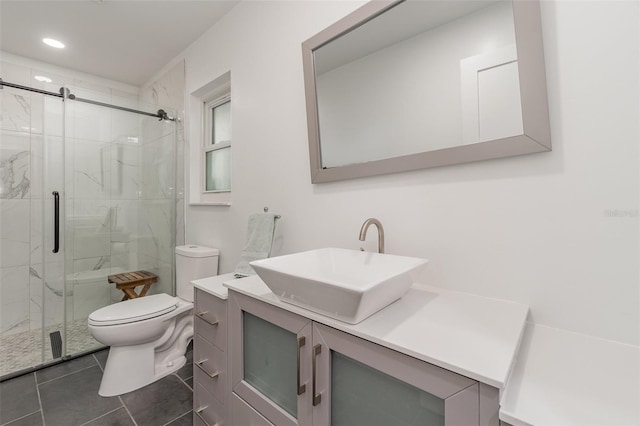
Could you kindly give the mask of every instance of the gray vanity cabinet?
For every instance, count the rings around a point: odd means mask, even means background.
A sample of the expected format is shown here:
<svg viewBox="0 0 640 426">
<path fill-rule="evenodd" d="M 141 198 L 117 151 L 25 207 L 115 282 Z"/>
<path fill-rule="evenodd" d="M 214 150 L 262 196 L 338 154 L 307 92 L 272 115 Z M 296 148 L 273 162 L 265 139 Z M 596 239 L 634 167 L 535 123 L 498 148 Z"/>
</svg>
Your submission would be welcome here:
<svg viewBox="0 0 640 426">
<path fill-rule="evenodd" d="M 229 291 L 229 301 L 231 379 L 234 419 L 253 419 L 250 424 L 283 426 L 296 425 L 330 425 L 334 426 L 360 424 L 375 425 L 427 424 L 432 425 L 480 425 L 479 382 L 349 334 L 312 321 L 304 317 L 235 292 Z"/>
<path fill-rule="evenodd" d="M 193 424 L 202 426 L 213 425 L 221 426 L 227 423 L 227 356 L 227 301 L 195 288 L 194 318 L 194 345 L 193 368 L 194 409 Z"/>
</svg>

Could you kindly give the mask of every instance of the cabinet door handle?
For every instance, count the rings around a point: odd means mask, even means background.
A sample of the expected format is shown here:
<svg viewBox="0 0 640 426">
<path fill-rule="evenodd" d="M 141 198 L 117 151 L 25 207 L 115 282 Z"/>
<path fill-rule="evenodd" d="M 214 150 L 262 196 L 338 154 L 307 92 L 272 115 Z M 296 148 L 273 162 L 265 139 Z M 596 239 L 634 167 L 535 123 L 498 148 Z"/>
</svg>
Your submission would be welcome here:
<svg viewBox="0 0 640 426">
<path fill-rule="evenodd" d="M 195 365 L 211 378 L 217 378 L 219 374 L 218 372 L 209 373 L 203 366 L 204 363 L 208 361 L 208 359 L 204 359 L 195 363 Z"/>
<path fill-rule="evenodd" d="M 203 406 L 205 407 L 201 407 L 194 411 L 194 412 L 199 418 L 206 426 L 218 426 L 218 423 L 213 424 L 215 425 L 210 425 L 204 418 L 201 413 L 203 411 L 209 407 L 207 406 Z"/>
<path fill-rule="evenodd" d="M 208 312 L 209 311 L 203 311 L 196 313 L 197 316 L 207 323 L 213 326 L 216 326 L 220 323 L 217 321 L 212 322 L 204 317 Z"/>
<path fill-rule="evenodd" d="M 301 367 L 300 363 L 301 353 L 301 348 L 305 345 L 306 341 L 305 336 L 300 336 L 297 341 L 297 395 L 303 394 L 306 390 L 306 385 L 301 383 Z"/>
<path fill-rule="evenodd" d="M 319 405 L 321 401 L 321 394 L 316 392 L 316 385 L 317 357 L 321 352 L 321 346 L 322 345 L 318 344 L 313 347 L 312 367 L 313 399 L 313 406 Z"/>
</svg>

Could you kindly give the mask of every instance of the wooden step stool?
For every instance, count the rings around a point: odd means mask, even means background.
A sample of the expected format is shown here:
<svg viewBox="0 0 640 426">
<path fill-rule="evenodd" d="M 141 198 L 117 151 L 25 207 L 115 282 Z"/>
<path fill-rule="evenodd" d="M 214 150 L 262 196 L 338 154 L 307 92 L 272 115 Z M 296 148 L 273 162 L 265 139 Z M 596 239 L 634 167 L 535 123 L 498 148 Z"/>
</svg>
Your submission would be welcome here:
<svg viewBox="0 0 640 426">
<path fill-rule="evenodd" d="M 108 276 L 108 282 L 116 284 L 116 288 L 123 291 L 125 294 L 122 299 L 122 301 L 145 296 L 151 285 L 157 282 L 157 276 L 150 272 L 141 270 L 141 271 L 130 272 L 111 275 Z M 136 294 L 135 287 L 144 286 L 139 293 Z"/>
</svg>

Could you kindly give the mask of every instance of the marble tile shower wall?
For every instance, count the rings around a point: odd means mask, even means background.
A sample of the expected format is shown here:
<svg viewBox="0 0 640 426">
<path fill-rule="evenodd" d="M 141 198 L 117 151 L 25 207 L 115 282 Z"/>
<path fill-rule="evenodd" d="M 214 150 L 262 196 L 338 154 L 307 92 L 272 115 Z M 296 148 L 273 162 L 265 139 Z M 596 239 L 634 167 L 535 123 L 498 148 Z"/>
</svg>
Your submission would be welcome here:
<svg viewBox="0 0 640 426">
<path fill-rule="evenodd" d="M 184 244 L 184 108 L 184 98 L 185 82 L 184 61 L 180 61 L 140 91 L 140 101 L 152 105 L 160 105 L 175 111 L 180 121 L 176 122 L 176 138 L 175 151 L 172 158 L 165 156 L 169 153 L 164 151 L 152 152 L 148 150 L 144 152 L 145 160 L 143 164 L 143 175 L 153 179 L 158 172 L 154 163 L 163 164 L 168 168 L 173 167 L 175 174 L 175 198 L 144 200 L 143 205 L 144 212 L 140 217 L 140 221 L 145 221 L 149 227 L 157 237 L 157 241 L 168 241 L 168 236 L 163 233 L 169 229 L 167 225 L 171 217 L 175 218 L 175 233 L 173 237 L 176 245 Z M 172 269 L 174 255 L 173 250 L 165 250 L 161 247 L 155 247 L 156 240 L 148 239 L 140 244 L 138 254 L 141 266 L 156 265 L 161 274 L 168 274 Z M 172 290 L 167 283 L 156 287 L 155 291 L 171 292 Z M 164 215 L 169 212 L 173 212 L 172 216 Z M 159 188 L 167 188 L 163 183 Z M 169 147 L 165 143 L 159 146 Z M 162 177 L 158 176 L 159 183 Z"/>
<path fill-rule="evenodd" d="M 1 113 L 0 128 L 2 143 L 0 149 L 0 174 L 1 178 L 0 201 L 0 336 L 42 327 L 43 314 L 51 323 L 62 322 L 62 311 L 54 309 L 55 299 L 45 312 L 41 309 L 43 294 L 42 278 L 45 262 L 48 273 L 47 285 L 53 299 L 62 298 L 62 272 L 64 268 L 64 255 L 55 257 L 41 246 L 44 215 L 52 215 L 51 203 L 44 203 L 52 198 L 43 196 L 55 183 L 59 176 L 54 176 L 45 184 L 42 166 L 45 154 L 60 163 L 61 158 L 53 158 L 54 150 L 45 150 L 45 144 L 60 147 L 62 142 L 62 111 L 59 100 L 47 99 L 42 95 L 5 87 L 0 93 Z M 38 71 L 3 62 L 2 66 L 2 79 L 24 85 L 29 85 Z M 27 342 L 34 345 L 38 342 Z"/>
<path fill-rule="evenodd" d="M 169 294 L 173 294 L 173 268 L 175 232 L 175 142 L 175 127 L 172 123 L 160 122 L 155 118 L 145 117 L 143 121 L 144 133 L 150 140 L 140 146 L 140 164 L 141 188 L 137 216 L 138 238 L 137 257 L 139 269 L 150 270 L 159 276 L 158 283 L 152 287 L 152 293 L 164 292 Z"/>
<path fill-rule="evenodd" d="M 176 216 L 176 230 L 175 239 L 176 245 L 181 245 L 185 244 L 185 238 L 184 233 L 185 229 L 184 214 L 185 192 L 185 177 L 184 160 L 185 138 L 184 126 L 185 90 L 185 64 L 183 60 L 179 62 L 147 86 L 142 88 L 140 94 L 140 101 L 146 103 L 153 105 L 159 105 L 167 107 L 175 111 L 180 120 L 176 124 L 176 150 L 175 154 L 176 194 L 175 200 L 176 206 L 175 212 Z"/>
<path fill-rule="evenodd" d="M 2 143 L 0 150 L 1 187 L 0 192 L 0 241 L 1 245 L 0 282 L 0 335 L 6 335 L 63 322 L 63 296 L 66 277 L 67 320 L 86 318 L 91 311 L 120 299 L 122 294 L 109 286 L 105 278 L 109 273 L 143 268 L 156 272 L 160 278 L 155 292 L 171 291 L 175 209 L 174 178 L 175 159 L 172 126 L 152 118 L 77 102 L 67 102 L 65 138 L 63 143 L 62 102 L 58 99 L 5 87 L 0 93 L 2 116 L 0 124 Z M 4 80 L 55 91 L 63 84 L 68 85 L 76 96 L 140 109 L 138 94 L 88 84 L 68 76 L 54 76 L 51 84 L 37 83 L 33 77 L 44 72 L 6 62 L 0 63 Z M 51 254 L 51 247 L 42 247 L 43 224 L 46 241 L 51 241 L 52 190 L 65 187 L 61 217 L 67 217 L 59 255 Z"/>
</svg>

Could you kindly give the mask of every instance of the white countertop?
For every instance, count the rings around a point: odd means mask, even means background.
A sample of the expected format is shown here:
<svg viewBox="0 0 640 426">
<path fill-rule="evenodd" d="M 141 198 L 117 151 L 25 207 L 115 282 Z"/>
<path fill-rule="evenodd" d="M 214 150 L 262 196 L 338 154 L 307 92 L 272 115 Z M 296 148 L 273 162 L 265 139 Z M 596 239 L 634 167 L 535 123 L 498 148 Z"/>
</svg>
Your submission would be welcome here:
<svg viewBox="0 0 640 426">
<path fill-rule="evenodd" d="M 219 298 L 225 300 L 228 298 L 228 291 L 227 287 L 223 286 L 224 282 L 229 281 L 233 281 L 237 279 L 232 272 L 228 274 L 219 275 L 191 281 L 194 287 L 198 288 Z"/>
<path fill-rule="evenodd" d="M 528 425 L 640 425 L 640 348 L 539 325 L 528 324 L 512 376 L 502 396 L 499 418 L 515 426 Z"/>
<path fill-rule="evenodd" d="M 228 288 L 334 328 L 362 338 L 501 389 L 505 385 L 523 333 L 528 310 L 526 306 L 511 302 L 492 299 L 415 284 L 404 297 L 356 325 L 347 324 L 281 301 L 268 288 L 258 276 L 223 282 Z M 208 291 L 201 283 L 197 287 Z"/>
</svg>

